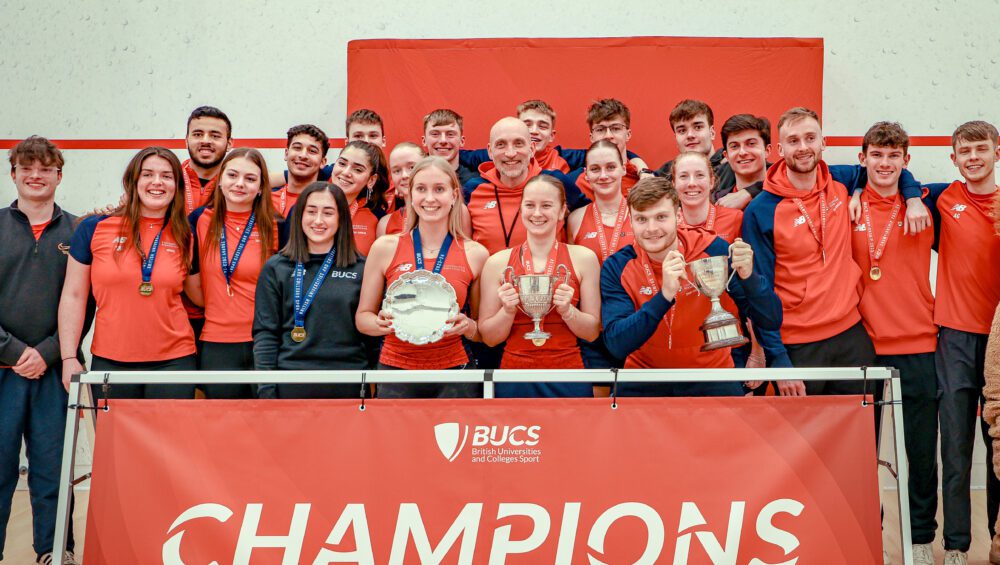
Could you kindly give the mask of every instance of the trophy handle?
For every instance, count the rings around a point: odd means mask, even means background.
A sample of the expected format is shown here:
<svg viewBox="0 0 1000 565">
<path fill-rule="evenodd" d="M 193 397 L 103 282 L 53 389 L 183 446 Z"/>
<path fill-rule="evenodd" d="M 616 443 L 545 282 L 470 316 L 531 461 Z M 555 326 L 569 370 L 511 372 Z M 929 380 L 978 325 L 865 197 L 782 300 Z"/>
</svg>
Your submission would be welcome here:
<svg viewBox="0 0 1000 565">
<path fill-rule="evenodd" d="M 514 273 L 514 268 L 508 265 L 503 273 L 502 279 L 502 283 L 510 283 L 514 286 L 515 290 L 519 290 Z"/>
<path fill-rule="evenodd" d="M 732 281 L 736 274 L 736 270 L 732 265 L 732 246 L 731 244 L 727 252 L 730 274 L 725 287 L 727 292 L 729 291 L 729 287 Z M 736 241 L 741 241 L 741 238 L 736 238 Z"/>
<path fill-rule="evenodd" d="M 564 264 L 560 264 L 555 268 L 556 278 L 556 286 L 563 284 L 568 284 L 569 276 L 570 276 L 568 267 Z"/>
</svg>

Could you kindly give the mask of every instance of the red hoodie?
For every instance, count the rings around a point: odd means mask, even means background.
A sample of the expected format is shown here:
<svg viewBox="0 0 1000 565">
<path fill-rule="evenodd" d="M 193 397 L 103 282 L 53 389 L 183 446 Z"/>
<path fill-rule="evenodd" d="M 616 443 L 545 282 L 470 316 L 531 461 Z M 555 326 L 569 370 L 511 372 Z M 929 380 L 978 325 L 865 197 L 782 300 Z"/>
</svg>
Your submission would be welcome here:
<svg viewBox="0 0 1000 565">
<path fill-rule="evenodd" d="M 558 170 L 564 173 L 569 173 L 570 169 L 569 165 L 555 149 L 556 148 L 551 144 L 541 151 L 534 154 L 534 158 L 542 170 Z"/>
<path fill-rule="evenodd" d="M 858 284 L 862 273 L 852 257 L 847 191 L 844 185 L 834 181 L 825 162 L 821 161 L 817 167 L 817 184 L 809 191 L 796 189 L 788 179 L 786 163 L 780 162 L 768 170 L 763 189 L 783 199 L 775 208 L 773 229 L 774 265 L 774 288 L 783 305 L 782 341 L 787 344 L 811 343 L 833 337 L 860 321 Z M 822 223 L 822 209 L 824 200 L 826 211 L 825 232 Z"/>
<path fill-rule="evenodd" d="M 515 187 L 508 187 L 502 184 L 495 166 L 493 162 L 482 163 L 479 167 L 480 176 L 487 181 L 475 188 L 467 204 L 472 222 L 472 239 L 484 245 L 491 255 L 503 249 L 519 245 L 526 240 L 526 231 L 521 221 L 519 212 L 524 188 L 528 180 L 541 173 L 542 168 L 532 159 L 525 181 Z"/>
</svg>

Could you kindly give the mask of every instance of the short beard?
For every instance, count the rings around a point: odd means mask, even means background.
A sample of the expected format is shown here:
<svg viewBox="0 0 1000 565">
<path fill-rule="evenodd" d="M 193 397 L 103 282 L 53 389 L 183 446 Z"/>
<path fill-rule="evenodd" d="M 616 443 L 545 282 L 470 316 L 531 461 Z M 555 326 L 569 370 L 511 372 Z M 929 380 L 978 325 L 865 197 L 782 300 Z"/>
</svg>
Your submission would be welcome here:
<svg viewBox="0 0 1000 565">
<path fill-rule="evenodd" d="M 189 157 L 192 162 L 205 169 L 210 170 L 219 166 L 225 157 L 225 151 L 216 159 L 208 162 L 202 161 L 196 156 L 196 152 L 192 151 L 189 145 L 188 149 Z"/>
<path fill-rule="evenodd" d="M 813 171 L 817 168 L 819 160 L 814 154 L 814 158 L 811 167 L 805 169 L 798 166 L 796 161 L 794 157 L 790 159 L 786 159 L 786 164 L 789 169 L 797 173 L 801 174 L 805 174 L 809 173 Z"/>
</svg>

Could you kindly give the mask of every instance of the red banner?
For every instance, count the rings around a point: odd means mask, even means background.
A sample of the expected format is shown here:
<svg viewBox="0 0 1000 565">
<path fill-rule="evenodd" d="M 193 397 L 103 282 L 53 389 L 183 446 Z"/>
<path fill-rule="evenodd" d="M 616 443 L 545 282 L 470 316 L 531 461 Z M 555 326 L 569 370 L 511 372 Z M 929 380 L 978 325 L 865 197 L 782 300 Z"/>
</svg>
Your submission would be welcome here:
<svg viewBox="0 0 1000 565">
<path fill-rule="evenodd" d="M 536 97 L 547 101 L 557 112 L 556 143 L 568 148 L 589 147 L 586 110 L 595 99 L 613 97 L 621 100 L 630 108 L 633 136 L 628 146 L 654 168 L 678 152 L 667 118 L 674 105 L 686 98 L 702 99 L 712 107 L 716 122 L 716 148 L 721 146 L 721 125 L 731 115 L 744 112 L 767 116 L 775 124 L 779 115 L 792 106 L 806 106 L 822 113 L 823 39 L 767 38 L 631 37 L 625 38 L 514 38 L 442 40 L 355 40 L 348 43 L 348 112 L 364 107 L 378 111 L 385 121 L 385 131 L 390 145 L 406 140 L 420 142 L 423 116 L 435 108 L 452 108 L 464 117 L 466 148 L 485 148 L 490 127 L 498 118 L 514 114 L 517 104 Z"/>
<path fill-rule="evenodd" d="M 111 401 L 111 411 L 99 415 L 85 554 L 85 564 L 163 563 L 167 564 L 420 563 L 639 563 L 708 564 L 881 563 L 881 539 L 872 410 L 851 397 L 763 398 L 621 399 L 617 410 L 605 399 L 370 401 L 362 412 L 355 401 Z"/>
</svg>

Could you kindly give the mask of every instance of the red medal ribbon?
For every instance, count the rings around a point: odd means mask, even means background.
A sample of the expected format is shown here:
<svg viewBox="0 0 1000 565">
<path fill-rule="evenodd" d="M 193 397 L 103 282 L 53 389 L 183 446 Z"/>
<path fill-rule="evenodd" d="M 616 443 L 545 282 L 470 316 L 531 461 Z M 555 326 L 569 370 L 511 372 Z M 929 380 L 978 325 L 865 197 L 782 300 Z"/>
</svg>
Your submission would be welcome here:
<svg viewBox="0 0 1000 565">
<path fill-rule="evenodd" d="M 716 220 L 717 210 L 715 205 L 709 204 L 709 210 L 707 219 L 703 226 L 692 226 L 685 221 L 682 209 L 678 211 L 678 221 L 679 225 L 687 227 L 701 227 L 706 230 L 710 231 L 714 231 L 714 224 Z"/>
<path fill-rule="evenodd" d="M 604 224 L 596 202 L 592 206 L 592 213 L 597 230 L 597 235 L 602 257 L 601 258 L 602 264 L 613 253 L 617 251 L 619 242 L 624 229 L 624 225 L 629 215 L 629 209 L 628 204 L 625 198 L 621 198 L 621 200 L 614 225 L 614 229 L 610 245 L 608 244 L 604 228 Z"/>
<path fill-rule="evenodd" d="M 526 274 L 536 274 L 530 250 L 527 241 L 521 245 L 521 262 Z M 555 270 L 555 264 L 557 259 L 559 242 L 555 241 L 547 259 L 544 275 L 552 275 Z"/>
<path fill-rule="evenodd" d="M 637 258 L 642 266 L 648 283 L 652 291 L 652 296 L 661 291 L 659 284 L 656 281 L 655 274 L 651 265 L 651 261 L 646 252 L 642 249 L 636 246 Z M 681 289 L 679 287 L 677 295 L 675 295 L 674 302 L 669 311 L 669 316 L 665 317 L 668 331 L 668 349 L 672 350 L 672 327 L 679 297 Z M 678 251 L 683 252 L 680 245 L 680 241 L 678 239 Z"/>
<path fill-rule="evenodd" d="M 877 249 L 874 243 L 873 227 L 868 199 L 863 199 L 862 204 L 866 228 L 866 232 L 869 248 L 870 263 L 873 268 L 878 268 L 878 262 L 883 254 L 902 204 L 899 195 L 897 194 L 890 217 L 879 242 Z"/>
<path fill-rule="evenodd" d="M 806 222 L 814 238 L 820 246 L 823 263 L 826 264 L 825 241 L 825 235 L 827 219 L 827 203 L 825 193 L 821 192 L 819 196 L 820 204 L 821 224 L 820 231 L 817 232 L 815 225 L 804 204 L 800 198 L 794 198 L 793 201 L 798 207 Z"/>
</svg>

